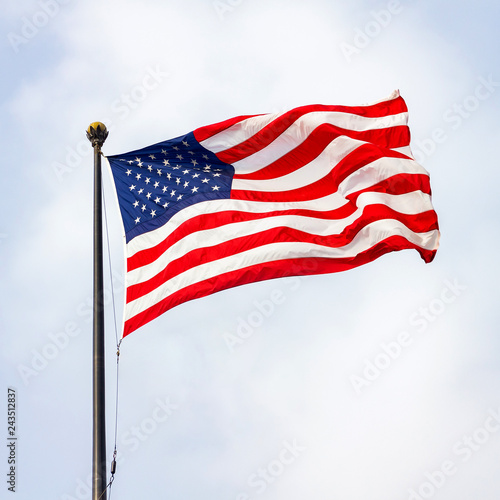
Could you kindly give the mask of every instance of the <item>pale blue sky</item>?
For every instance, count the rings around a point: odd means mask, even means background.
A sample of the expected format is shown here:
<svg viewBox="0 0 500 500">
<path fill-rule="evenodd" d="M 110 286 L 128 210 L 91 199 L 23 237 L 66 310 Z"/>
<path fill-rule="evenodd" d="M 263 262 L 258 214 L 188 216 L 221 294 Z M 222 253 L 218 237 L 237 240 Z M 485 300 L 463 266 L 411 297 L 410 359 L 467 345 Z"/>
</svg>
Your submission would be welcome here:
<svg viewBox="0 0 500 500">
<path fill-rule="evenodd" d="M 494 1 L 327 1 L 227 0 L 119 1 L 5 0 L 1 9 L 2 111 L 1 135 L 3 164 L 2 217 L 0 221 L 1 307 L 0 419 L 6 436 L 8 386 L 16 388 L 18 399 L 17 499 L 45 498 L 67 500 L 90 498 L 87 482 L 91 466 L 91 328 L 88 302 L 92 293 L 92 156 L 84 131 L 92 121 L 103 121 L 112 129 L 103 151 L 110 155 L 139 148 L 239 114 L 275 112 L 310 103 L 356 105 L 381 100 L 399 88 L 409 107 L 413 150 L 429 172 L 442 233 L 441 246 L 434 262 L 426 266 L 416 252 L 399 252 L 347 273 L 263 282 L 242 287 L 183 304 L 124 340 L 121 353 L 118 446 L 121 456 L 112 492 L 112 499 L 158 498 L 201 500 L 284 499 L 400 500 L 426 498 L 441 500 L 496 500 L 500 492 L 500 363 L 498 329 L 499 166 L 498 162 L 500 85 L 498 23 L 500 9 Z M 123 262 L 118 214 L 106 182 L 118 322 L 121 318 Z M 114 428 L 115 338 L 111 307 L 107 316 L 108 386 L 108 456 L 112 456 Z M 0 455 L 0 470 L 7 472 L 7 451 Z M 0 498 L 8 498 L 7 482 L 0 485 Z M 231 349 L 227 338 L 240 339 Z"/>
</svg>

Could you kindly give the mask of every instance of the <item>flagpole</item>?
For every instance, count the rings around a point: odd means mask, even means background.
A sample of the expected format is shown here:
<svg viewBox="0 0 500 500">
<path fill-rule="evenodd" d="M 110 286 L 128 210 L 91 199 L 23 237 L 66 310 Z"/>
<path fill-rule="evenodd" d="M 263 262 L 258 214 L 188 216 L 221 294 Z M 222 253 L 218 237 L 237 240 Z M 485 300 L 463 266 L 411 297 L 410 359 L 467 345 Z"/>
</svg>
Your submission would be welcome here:
<svg viewBox="0 0 500 500">
<path fill-rule="evenodd" d="M 93 436 L 92 469 L 92 500 L 106 500 L 106 439 L 105 416 L 105 343 L 104 339 L 103 262 L 102 215 L 102 187 L 101 148 L 108 135 L 105 125 L 99 122 L 94 122 L 87 128 L 87 136 L 94 149 L 94 265 L 93 280 L 94 284 L 93 301 Z"/>
</svg>

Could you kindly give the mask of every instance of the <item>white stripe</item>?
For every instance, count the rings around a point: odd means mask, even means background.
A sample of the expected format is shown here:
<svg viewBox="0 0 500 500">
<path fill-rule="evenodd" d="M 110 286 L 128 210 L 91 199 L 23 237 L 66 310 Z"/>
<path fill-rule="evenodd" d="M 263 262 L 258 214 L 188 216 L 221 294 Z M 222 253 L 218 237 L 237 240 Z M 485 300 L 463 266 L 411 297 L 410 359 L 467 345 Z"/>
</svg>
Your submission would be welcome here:
<svg viewBox="0 0 500 500">
<path fill-rule="evenodd" d="M 225 273 L 257 264 L 265 263 L 285 258 L 289 259 L 302 257 L 315 258 L 345 258 L 354 257 L 360 253 L 367 250 L 391 235 L 401 235 L 412 243 L 424 249 L 431 250 L 436 248 L 439 235 L 437 230 L 417 234 L 408 229 L 404 224 L 395 220 L 380 220 L 368 225 L 359 232 L 350 244 L 340 248 L 332 248 L 314 244 L 297 242 L 285 243 L 274 243 L 253 249 L 212 262 L 196 266 L 173 278 L 148 294 L 128 304 L 126 315 L 127 320 L 140 313 L 174 293 L 188 286 Z"/>
<path fill-rule="evenodd" d="M 286 113 L 279 113 L 277 114 L 266 114 L 245 119 L 220 132 L 205 140 L 200 142 L 201 145 L 215 153 L 223 151 L 243 142 L 257 133 L 265 126 Z"/>
<path fill-rule="evenodd" d="M 329 124 L 345 129 L 357 132 L 389 128 L 402 125 L 407 125 L 409 113 L 405 112 L 397 114 L 379 117 L 366 117 L 346 112 L 315 111 L 303 114 L 289 126 L 285 131 L 262 150 L 246 158 L 234 163 L 240 173 L 246 173 L 258 170 L 263 166 L 268 165 L 293 149 L 300 144 L 320 125 Z M 201 142 L 202 146 L 216 153 L 224 151 L 238 145 L 251 138 L 271 122 L 284 114 L 273 114 L 253 117 L 239 122 Z"/>
<path fill-rule="evenodd" d="M 331 143 L 322 154 L 301 168 L 291 173 L 275 179 L 254 180 L 244 179 L 233 179 L 232 190 L 240 190 L 262 192 L 282 192 L 302 188 L 328 176 L 330 172 L 335 170 L 335 166 L 358 146 L 366 143 L 344 137 L 342 147 L 338 149 L 336 143 Z M 426 170 L 413 160 L 393 157 L 382 157 L 357 170 L 364 173 L 356 177 L 366 179 L 371 178 L 373 184 L 398 173 L 418 173 L 427 174 Z M 343 183 L 352 177 L 356 176 L 356 171 L 345 179 Z"/>
<path fill-rule="evenodd" d="M 173 216 L 166 224 L 155 230 L 138 235 L 127 244 L 127 252 L 129 257 L 145 248 L 152 248 L 164 240 L 185 221 L 201 214 L 207 214 L 233 210 L 247 212 L 265 213 L 278 210 L 297 209 L 306 209 L 322 211 L 333 210 L 345 204 L 347 195 L 353 192 L 365 189 L 394 175 L 401 173 L 420 174 L 424 173 L 428 175 L 424 168 L 412 160 L 385 157 L 369 164 L 354 172 L 341 183 L 337 193 L 316 200 L 282 203 L 254 202 L 239 200 L 221 199 L 203 202 L 187 207 Z M 244 181 L 248 183 L 258 181 Z"/>
<path fill-rule="evenodd" d="M 239 179 L 233 178 L 232 189 L 237 190 L 260 191 L 273 191 L 271 192 L 284 191 L 300 188 L 311 184 L 321 179 L 334 169 L 339 162 L 358 147 L 366 143 L 356 140 L 343 136 L 334 140 L 315 158 L 310 162 L 295 171 L 280 177 L 271 179 L 257 180 Z"/>
<path fill-rule="evenodd" d="M 363 131 L 387 128 L 403 125 L 407 125 L 408 113 L 403 113 L 376 118 L 369 118 L 346 113 L 334 112 L 310 112 L 297 119 L 294 123 L 271 143 L 261 150 L 241 160 L 233 162 L 236 172 L 240 174 L 255 172 L 277 160 L 298 146 L 319 126 L 325 124 L 330 124 L 353 131 Z M 206 148 L 212 149 L 208 139 Z"/>
<path fill-rule="evenodd" d="M 354 172 L 343 181 L 339 186 L 338 191 L 342 196 L 347 198 L 349 194 L 368 188 L 397 174 L 420 174 L 429 175 L 427 171 L 419 164 L 414 160 L 384 157 L 362 167 Z"/>
<path fill-rule="evenodd" d="M 253 136 L 269 123 L 277 118 L 286 114 L 294 110 L 291 110 L 283 113 L 267 114 L 252 117 L 237 123 L 221 132 L 201 142 L 202 145 L 215 152 L 223 151 L 243 142 Z M 381 103 L 397 99 L 401 93 L 397 90 L 385 99 L 364 105 L 360 107 L 367 107 L 374 106 Z M 344 112 L 335 112 L 344 115 L 359 116 Z M 313 113 L 329 113 L 327 112 L 310 112 Z M 404 124 L 406 124 L 408 119 L 407 115 Z"/>
<path fill-rule="evenodd" d="M 414 159 L 410 146 L 402 146 L 404 147 L 392 148 L 393 151 L 398 152 L 407 156 L 410 158 Z"/>
<path fill-rule="evenodd" d="M 190 233 L 170 247 L 154 262 L 129 272 L 127 278 L 128 286 L 144 282 L 152 278 L 162 271 L 171 262 L 175 259 L 185 255 L 194 250 L 205 247 L 212 247 L 242 237 L 247 237 L 277 227 L 287 227 L 306 232 L 313 235 L 326 236 L 339 234 L 348 226 L 361 217 L 365 207 L 375 204 L 381 204 L 403 214 L 417 214 L 423 211 L 432 209 L 430 197 L 424 193 L 414 192 L 401 195 L 392 195 L 384 193 L 365 192 L 358 199 L 358 209 L 346 218 L 336 220 L 322 219 L 299 215 L 283 215 L 265 218 L 251 221 L 237 222 L 211 229 Z"/>
<path fill-rule="evenodd" d="M 164 225 L 152 231 L 138 235 L 128 242 L 127 247 L 128 258 L 145 248 L 151 248 L 162 242 L 180 226 L 184 222 L 196 216 L 203 214 L 215 214 L 225 211 L 236 211 L 258 213 L 265 213 L 280 210 L 302 209 L 322 211 L 329 210 L 333 210 L 340 207 L 346 203 L 346 199 L 337 192 L 325 197 L 305 202 L 289 202 L 285 203 L 265 202 L 257 202 L 233 199 L 222 199 L 210 200 L 189 206 L 177 213 Z"/>
</svg>

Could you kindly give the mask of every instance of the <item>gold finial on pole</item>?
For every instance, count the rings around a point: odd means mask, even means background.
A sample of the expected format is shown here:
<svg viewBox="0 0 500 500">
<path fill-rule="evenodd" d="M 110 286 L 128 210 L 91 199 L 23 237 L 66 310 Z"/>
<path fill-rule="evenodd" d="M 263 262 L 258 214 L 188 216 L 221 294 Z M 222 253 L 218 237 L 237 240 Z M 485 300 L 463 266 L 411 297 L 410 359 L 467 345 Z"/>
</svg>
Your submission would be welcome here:
<svg viewBox="0 0 500 500">
<path fill-rule="evenodd" d="M 106 127 L 103 123 L 99 122 L 92 122 L 89 126 L 86 132 L 87 137 L 92 144 L 93 147 L 97 146 L 101 148 L 108 135 L 108 131 Z"/>
</svg>

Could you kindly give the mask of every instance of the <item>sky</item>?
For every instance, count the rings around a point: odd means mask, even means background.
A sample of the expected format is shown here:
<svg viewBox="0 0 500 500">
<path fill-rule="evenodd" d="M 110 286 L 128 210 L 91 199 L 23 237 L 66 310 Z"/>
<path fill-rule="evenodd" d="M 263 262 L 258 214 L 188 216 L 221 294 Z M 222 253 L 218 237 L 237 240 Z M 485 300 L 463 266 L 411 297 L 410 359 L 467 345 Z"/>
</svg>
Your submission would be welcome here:
<svg viewBox="0 0 500 500">
<path fill-rule="evenodd" d="M 102 149 L 107 156 L 134 150 L 236 115 L 278 112 L 313 103 L 356 105 L 380 101 L 397 89 L 408 103 L 413 155 L 429 172 L 442 235 L 436 260 L 426 265 L 413 250 L 394 253 L 345 273 L 275 280 L 242 286 L 183 304 L 122 340 L 117 393 L 116 349 L 123 309 L 123 254 L 120 219 L 107 173 L 104 182 L 109 244 L 106 248 L 107 455 L 111 461 L 116 438 L 118 465 L 111 491 L 112 499 L 161 498 L 172 500 L 329 499 L 362 500 L 497 500 L 500 493 L 500 348 L 498 325 L 499 167 L 498 161 L 500 85 L 498 23 L 500 8 L 497 1 L 393 0 L 354 1 L 202 0 L 142 1 L 4 0 L 0 9 L 2 192 L 0 230 L 1 287 L 0 415 L 2 442 L 0 498 L 76 500 L 90 498 L 92 423 L 91 389 L 92 205 L 93 156 L 84 132 L 92 121 L 103 121 L 111 131 Z M 15 422 L 8 418 L 8 403 L 16 403 Z M 7 433 L 14 422 L 15 446 Z"/>
</svg>

